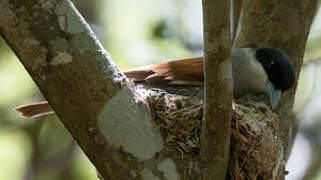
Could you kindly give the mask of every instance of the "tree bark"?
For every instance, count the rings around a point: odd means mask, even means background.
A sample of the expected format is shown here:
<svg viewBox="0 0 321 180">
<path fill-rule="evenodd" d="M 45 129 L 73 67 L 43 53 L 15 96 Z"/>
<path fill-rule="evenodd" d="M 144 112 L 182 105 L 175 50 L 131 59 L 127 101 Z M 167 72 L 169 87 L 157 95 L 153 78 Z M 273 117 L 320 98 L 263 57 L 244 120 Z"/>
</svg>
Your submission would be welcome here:
<svg viewBox="0 0 321 180">
<path fill-rule="evenodd" d="M 261 46 L 267 46 L 278 47 L 287 53 L 294 65 L 296 81 L 294 86 L 282 95 L 282 100 L 280 105 L 277 110 L 281 120 L 280 122 L 282 142 L 285 149 L 284 164 L 290 152 L 292 142 L 289 142 L 291 136 L 294 136 L 292 130 L 296 120 L 292 113 L 294 99 L 297 83 L 301 68 L 307 39 L 312 22 L 318 8 L 318 0 L 305 1 L 295 0 L 244 0 L 242 7 L 242 15 L 240 21 L 240 30 L 234 43 L 234 47 Z"/>
<path fill-rule="evenodd" d="M 142 169 L 138 169 L 139 165 L 152 158 L 164 147 L 159 130 L 150 120 L 146 105 L 143 101 L 138 105 L 135 98 L 135 92 L 130 86 L 125 77 L 112 62 L 110 57 L 96 39 L 94 35 L 70 1 L 62 0 L 35 1 L 23 0 L 19 1 L 11 0 L 0 0 L 0 32 L 2 36 L 14 51 L 63 123 L 98 170 L 105 179 L 135 179 L 142 176 Z M 121 107 L 124 111 L 116 110 Z"/>
<path fill-rule="evenodd" d="M 231 130 L 232 108 L 233 91 L 232 90 L 232 75 L 230 55 L 230 50 L 231 46 L 230 39 L 230 1 L 222 0 L 203 0 L 203 8 L 204 40 L 204 47 L 205 65 L 204 63 L 205 88 L 204 119 L 202 124 L 201 139 L 201 155 L 203 167 L 202 175 L 202 179 L 210 179 L 214 178 L 220 180 L 226 179 L 226 175 L 229 158 L 229 153 Z"/>
</svg>

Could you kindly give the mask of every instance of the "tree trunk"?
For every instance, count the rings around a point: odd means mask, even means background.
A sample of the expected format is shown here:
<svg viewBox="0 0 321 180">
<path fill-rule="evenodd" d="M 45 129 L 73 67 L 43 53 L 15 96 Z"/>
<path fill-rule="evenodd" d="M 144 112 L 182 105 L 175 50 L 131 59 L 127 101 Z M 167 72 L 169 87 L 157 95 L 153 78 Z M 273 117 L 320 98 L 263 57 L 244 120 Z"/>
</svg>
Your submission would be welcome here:
<svg viewBox="0 0 321 180">
<path fill-rule="evenodd" d="M 69 1 L 62 0 L 40 1 L 26 1 L 0 0 L 0 33 L 16 54 L 63 123 L 98 170 L 105 179 L 136 179 L 142 170 L 138 168 L 140 164 L 154 157 L 156 153 L 163 149 L 163 142 L 158 128 L 150 122 L 149 115 L 145 104 L 136 105 L 134 97 L 135 93 L 122 73 L 116 68 L 107 52 L 103 49 L 86 23 Z M 127 110 L 120 111 L 120 107 Z"/>
<path fill-rule="evenodd" d="M 222 0 L 203 0 L 203 8 L 204 40 L 204 55 L 205 59 L 204 66 L 205 87 L 204 110 L 204 118 L 201 131 L 201 155 L 203 168 L 202 173 L 202 179 L 211 179 L 215 176 L 215 179 L 222 180 L 226 179 L 226 174 L 229 160 L 232 112 L 233 86 L 232 70 L 230 56 L 231 41 L 230 40 L 230 1 Z"/>
</svg>

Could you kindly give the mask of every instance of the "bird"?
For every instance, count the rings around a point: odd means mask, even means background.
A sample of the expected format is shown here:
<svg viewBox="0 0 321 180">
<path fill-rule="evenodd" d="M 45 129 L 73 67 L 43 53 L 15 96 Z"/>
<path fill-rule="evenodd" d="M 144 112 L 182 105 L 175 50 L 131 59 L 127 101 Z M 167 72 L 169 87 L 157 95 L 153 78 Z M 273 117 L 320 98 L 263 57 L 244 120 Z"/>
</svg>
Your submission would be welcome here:
<svg viewBox="0 0 321 180">
<path fill-rule="evenodd" d="M 278 48 L 270 47 L 249 47 L 245 48 L 237 48 L 231 49 L 232 70 L 233 84 L 233 90 L 234 100 L 248 94 L 265 94 L 269 96 L 271 106 L 274 109 L 280 102 L 282 93 L 289 89 L 294 83 L 295 79 L 295 75 L 292 62 L 285 52 Z M 123 71 L 124 75 L 135 84 L 144 84 L 152 87 L 155 86 L 159 87 L 164 86 L 174 87 L 187 86 L 204 86 L 204 76 L 203 71 L 204 58 L 200 57 L 195 58 L 185 59 L 165 62 L 157 64 L 148 65 L 143 67 L 131 69 Z M 47 101 L 43 101 L 16 107 L 14 110 L 20 112 L 22 117 L 37 117 L 49 114 L 54 113 Z"/>
</svg>

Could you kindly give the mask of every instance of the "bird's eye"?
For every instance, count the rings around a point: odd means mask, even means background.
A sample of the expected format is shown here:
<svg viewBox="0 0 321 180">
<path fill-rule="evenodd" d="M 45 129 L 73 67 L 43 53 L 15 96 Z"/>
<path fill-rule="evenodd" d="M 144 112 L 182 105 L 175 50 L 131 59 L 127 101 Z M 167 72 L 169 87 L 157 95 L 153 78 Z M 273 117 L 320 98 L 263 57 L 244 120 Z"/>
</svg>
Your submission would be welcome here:
<svg viewBox="0 0 321 180">
<path fill-rule="evenodd" d="M 273 66 L 275 62 L 274 61 L 270 61 L 269 67 L 272 67 Z"/>
</svg>

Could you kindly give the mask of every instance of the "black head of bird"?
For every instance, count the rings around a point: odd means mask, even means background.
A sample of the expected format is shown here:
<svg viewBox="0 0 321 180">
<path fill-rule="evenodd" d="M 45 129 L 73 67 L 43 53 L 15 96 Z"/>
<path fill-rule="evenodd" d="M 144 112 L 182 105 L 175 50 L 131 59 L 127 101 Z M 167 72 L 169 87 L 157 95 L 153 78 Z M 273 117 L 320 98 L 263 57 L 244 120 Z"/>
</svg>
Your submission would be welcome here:
<svg viewBox="0 0 321 180">
<path fill-rule="evenodd" d="M 290 88 L 294 84 L 295 78 L 294 71 L 292 63 L 289 58 L 284 52 L 279 49 L 270 47 L 265 47 L 261 48 L 254 48 L 254 55 L 256 58 L 262 65 L 268 77 L 268 81 L 267 85 L 268 93 L 270 97 L 270 101 L 273 109 L 277 106 L 281 98 L 281 94 Z"/>
</svg>

